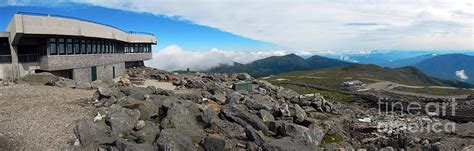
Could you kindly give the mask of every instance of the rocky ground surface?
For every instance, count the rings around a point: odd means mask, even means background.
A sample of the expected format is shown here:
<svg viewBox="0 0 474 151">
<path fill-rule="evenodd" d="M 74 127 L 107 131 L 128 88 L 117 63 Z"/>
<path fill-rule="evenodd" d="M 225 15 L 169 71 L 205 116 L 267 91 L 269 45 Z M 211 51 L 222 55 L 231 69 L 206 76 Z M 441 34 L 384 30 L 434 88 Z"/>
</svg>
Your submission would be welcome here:
<svg viewBox="0 0 474 151">
<path fill-rule="evenodd" d="M 456 123 L 456 131 L 448 132 L 411 131 L 409 124 L 415 123 L 422 126 L 453 122 L 446 118 L 424 114 L 414 115 L 396 111 L 389 114 L 379 111 L 376 105 L 377 101 L 366 97 L 360 97 L 360 101 L 344 104 L 334 100 L 328 100 L 317 94 L 299 94 L 289 89 L 272 85 L 265 81 L 253 78 L 246 74 L 186 73 L 174 73 L 148 68 L 129 69 L 128 74 L 111 81 L 97 81 L 90 84 L 79 83 L 64 79 L 51 79 L 40 82 L 48 85 L 80 89 L 85 88 L 96 89 L 95 93 L 86 99 L 77 100 L 76 102 L 86 102 L 84 108 L 92 108 L 83 119 L 77 121 L 71 131 L 75 132 L 73 139 L 68 139 L 68 145 L 61 149 L 74 150 L 220 150 L 353 150 L 359 149 L 376 150 L 397 150 L 401 149 L 418 150 L 472 150 L 474 146 L 474 123 L 467 121 Z M 147 87 L 136 85 L 143 83 L 136 79 L 149 79 L 172 83 L 176 88 L 171 91 L 151 86 Z M 473 100 L 463 100 L 463 106 L 474 105 Z M 243 85 L 235 86 L 242 81 L 248 82 L 252 87 Z"/>
<path fill-rule="evenodd" d="M 75 127 L 76 120 L 89 117 L 87 115 L 94 107 L 86 106 L 79 106 L 80 102 L 76 102 L 81 98 L 86 98 L 95 92 L 92 90 L 81 90 L 48 86 L 40 85 L 17 84 L 6 86 L 0 86 L 0 150 L 58 150 L 65 146 L 68 139 L 74 138 L 74 134 L 71 130 Z"/>
</svg>

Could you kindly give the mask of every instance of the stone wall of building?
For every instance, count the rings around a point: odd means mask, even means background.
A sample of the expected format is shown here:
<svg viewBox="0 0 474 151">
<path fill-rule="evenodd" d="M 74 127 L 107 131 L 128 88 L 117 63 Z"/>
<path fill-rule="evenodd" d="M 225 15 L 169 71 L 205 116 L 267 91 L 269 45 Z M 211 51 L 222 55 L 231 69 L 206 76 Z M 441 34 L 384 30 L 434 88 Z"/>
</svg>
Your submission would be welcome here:
<svg viewBox="0 0 474 151">
<path fill-rule="evenodd" d="M 104 81 L 106 80 L 110 80 L 114 78 L 113 75 L 114 75 L 113 72 L 114 69 L 113 69 L 115 66 L 115 77 L 117 77 L 121 75 L 125 72 L 125 63 L 121 62 L 123 63 L 111 64 L 101 66 L 97 66 L 97 79 L 100 80 Z"/>
<path fill-rule="evenodd" d="M 121 76 L 121 75 L 125 73 L 126 69 L 125 68 L 125 63 L 123 62 L 121 63 L 110 64 L 104 65 L 96 66 L 97 74 L 97 80 L 99 80 L 104 81 L 113 79 L 114 74 L 113 73 L 115 67 L 115 77 Z M 81 68 L 73 69 L 73 79 L 78 81 L 87 82 L 91 82 L 92 80 L 92 67 L 87 67 L 85 68 Z"/>
<path fill-rule="evenodd" d="M 73 69 L 73 79 L 77 81 L 86 82 L 91 82 L 92 80 L 91 73 L 91 69 L 90 67 L 88 68 L 83 68 Z"/>
<path fill-rule="evenodd" d="M 139 61 L 148 60 L 152 59 L 152 53 L 136 53 L 128 54 L 119 53 L 115 54 L 91 54 L 69 55 L 64 55 L 44 56 L 41 58 L 40 65 L 41 70 L 49 71 L 70 69 L 83 68 L 94 66 L 101 66 L 111 64 L 121 63 L 131 61 Z"/>
</svg>

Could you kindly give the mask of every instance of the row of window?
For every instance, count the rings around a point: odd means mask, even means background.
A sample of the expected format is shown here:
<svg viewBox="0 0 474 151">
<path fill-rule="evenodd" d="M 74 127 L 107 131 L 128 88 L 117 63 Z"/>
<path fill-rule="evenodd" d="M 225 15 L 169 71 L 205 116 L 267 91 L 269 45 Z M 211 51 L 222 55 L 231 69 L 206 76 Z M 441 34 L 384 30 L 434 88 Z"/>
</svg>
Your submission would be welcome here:
<svg viewBox="0 0 474 151">
<path fill-rule="evenodd" d="M 106 41 L 95 40 L 73 39 L 67 38 L 69 39 L 61 38 L 50 38 L 49 42 L 50 46 L 50 53 L 51 55 L 55 55 L 59 54 L 61 55 L 72 54 L 88 54 L 109 53 L 115 53 L 116 51 L 115 47 L 115 43 Z"/>
<path fill-rule="evenodd" d="M 61 54 L 59 55 L 82 54 L 104 54 L 117 53 L 117 44 L 113 42 L 100 40 L 79 39 L 65 38 L 49 38 L 50 54 L 54 55 Z M 136 53 L 151 52 L 151 44 L 125 44 L 123 49 L 125 53 Z"/>
<path fill-rule="evenodd" d="M 151 52 L 151 45 L 149 44 L 125 44 L 124 47 L 124 52 L 127 53 L 146 53 Z"/>
</svg>

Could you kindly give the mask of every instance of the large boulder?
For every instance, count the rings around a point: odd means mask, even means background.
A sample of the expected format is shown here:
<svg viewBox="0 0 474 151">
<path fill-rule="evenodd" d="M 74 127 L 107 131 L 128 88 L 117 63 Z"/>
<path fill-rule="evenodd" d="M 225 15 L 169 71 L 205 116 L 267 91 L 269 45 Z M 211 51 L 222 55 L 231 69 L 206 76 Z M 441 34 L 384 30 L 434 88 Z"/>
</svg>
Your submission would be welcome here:
<svg viewBox="0 0 474 151">
<path fill-rule="evenodd" d="M 80 142 L 81 146 L 90 146 L 94 145 L 110 144 L 114 143 L 115 139 L 114 141 L 111 131 L 111 130 L 103 121 L 95 123 L 92 119 L 85 119 L 77 122 L 75 127 L 74 128 L 74 133 L 76 137 Z"/>
<path fill-rule="evenodd" d="M 25 83 L 37 85 L 45 85 L 49 83 L 53 83 L 59 80 L 59 77 L 56 76 L 50 73 L 44 72 L 42 73 L 29 74 L 25 76 L 20 78 L 17 82 L 18 83 Z"/>
<path fill-rule="evenodd" d="M 155 103 L 151 102 L 152 101 L 138 100 L 137 99 L 127 96 L 126 95 L 118 104 L 123 107 L 140 111 L 140 120 L 150 120 L 154 117 L 158 116 L 159 114 L 159 106 L 156 106 Z"/>
<path fill-rule="evenodd" d="M 208 151 L 221 151 L 225 150 L 226 142 L 225 140 L 219 137 L 215 136 L 210 136 L 206 137 L 202 143 L 201 143 L 205 150 Z"/>
<path fill-rule="evenodd" d="M 160 132 L 160 127 L 156 123 L 149 121 L 144 121 L 144 126 L 136 126 L 135 129 L 137 130 L 135 134 L 141 139 L 148 143 L 153 143 L 156 139 L 158 135 Z"/>
<path fill-rule="evenodd" d="M 245 127 L 249 125 L 253 127 L 258 130 L 262 130 L 265 133 L 269 132 L 268 129 L 261 119 L 256 115 L 248 112 L 248 110 L 246 106 L 238 104 L 226 104 L 228 105 L 224 105 L 221 111 L 221 112 L 224 116 L 230 120 L 239 124 Z"/>
<path fill-rule="evenodd" d="M 241 103 L 242 99 L 243 101 L 244 96 L 238 92 L 233 92 L 231 93 L 227 93 L 226 99 L 225 103 L 237 103 L 235 104 Z"/>
<path fill-rule="evenodd" d="M 119 89 L 127 96 L 129 96 L 136 99 L 141 100 L 145 100 L 146 98 L 146 96 L 151 96 L 154 92 L 155 91 L 150 88 L 136 87 L 132 87 L 120 86 Z"/>
<path fill-rule="evenodd" d="M 171 151 L 198 150 L 197 146 L 199 142 L 199 140 L 192 136 L 187 135 L 187 133 L 182 130 L 174 128 L 170 129 L 164 129 L 160 134 L 158 138 L 154 143 L 157 147 L 158 145 L 159 150 Z"/>
<path fill-rule="evenodd" d="M 322 130 L 316 128 L 314 129 L 310 129 L 306 127 L 292 123 L 285 123 L 283 126 L 283 136 L 288 136 L 298 141 L 309 143 L 316 145 L 319 145 L 321 142 L 325 134 Z"/>
<path fill-rule="evenodd" d="M 272 98 L 267 96 L 259 95 L 253 95 L 252 98 L 247 98 L 244 100 L 244 104 L 249 108 L 254 110 L 258 110 L 263 109 L 268 111 L 272 111 L 272 110 L 276 109 L 277 105 L 277 104 L 271 101 Z"/>
<path fill-rule="evenodd" d="M 162 109 L 166 111 L 165 114 L 163 110 L 161 117 L 165 117 L 161 121 L 160 126 L 164 129 L 176 129 L 181 131 L 190 137 L 201 138 L 204 134 L 203 127 L 205 126 L 199 122 L 198 119 L 201 113 L 197 105 L 189 101 L 183 100 L 176 101 L 169 105 L 162 106 Z"/>
<path fill-rule="evenodd" d="M 121 137 L 128 134 L 135 126 L 140 116 L 140 112 L 136 110 L 133 110 L 121 107 L 122 106 L 116 105 L 115 104 L 106 110 L 107 115 L 106 118 L 106 123 L 110 126 L 112 131 L 114 135 Z"/>
<path fill-rule="evenodd" d="M 307 115 L 305 111 L 305 110 L 302 109 L 298 104 L 294 104 L 294 106 L 290 108 L 290 112 L 291 110 L 293 117 L 294 115 L 295 122 L 300 123 L 304 121 L 307 117 Z"/>
</svg>

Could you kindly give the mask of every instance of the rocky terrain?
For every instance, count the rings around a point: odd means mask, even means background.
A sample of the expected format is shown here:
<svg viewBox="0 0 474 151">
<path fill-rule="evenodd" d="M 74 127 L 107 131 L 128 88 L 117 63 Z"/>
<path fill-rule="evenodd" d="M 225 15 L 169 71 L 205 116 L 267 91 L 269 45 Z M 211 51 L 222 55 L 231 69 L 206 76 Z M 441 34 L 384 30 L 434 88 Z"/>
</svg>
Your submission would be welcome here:
<svg viewBox="0 0 474 151">
<path fill-rule="evenodd" d="M 77 121 L 73 129 L 75 137 L 69 140 L 66 150 L 230 150 L 355 150 L 359 149 L 376 150 L 472 150 L 474 146 L 474 123 L 470 121 L 459 121 L 437 115 L 430 115 L 425 113 L 415 114 L 404 114 L 404 107 L 381 111 L 377 104 L 377 99 L 383 98 L 385 94 L 378 94 L 359 96 L 360 100 L 349 103 L 340 103 L 336 100 L 327 100 L 319 94 L 299 94 L 292 90 L 273 85 L 266 81 L 253 78 L 246 73 L 238 74 L 195 73 L 174 73 L 148 68 L 129 69 L 128 74 L 111 81 L 96 81 L 89 85 L 72 82 L 64 79 L 46 83 L 47 85 L 77 88 L 96 88 L 94 95 L 76 102 L 87 102 L 85 106 L 94 108 L 85 118 Z M 151 79 L 170 82 L 177 87 L 173 90 L 164 90 L 153 86 L 145 87 L 136 79 Z M 430 125 L 439 126 L 434 123 L 454 123 L 456 127 L 455 131 L 430 132 Z M 462 100 L 463 108 L 474 104 L 472 99 Z M 420 129 L 412 130 L 411 124 L 420 125 Z M 237 83 L 252 87 L 238 87 Z M 385 104 L 392 99 L 382 99 Z"/>
</svg>

